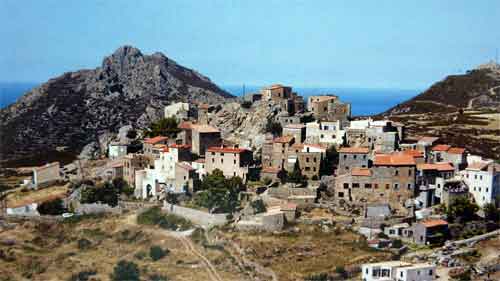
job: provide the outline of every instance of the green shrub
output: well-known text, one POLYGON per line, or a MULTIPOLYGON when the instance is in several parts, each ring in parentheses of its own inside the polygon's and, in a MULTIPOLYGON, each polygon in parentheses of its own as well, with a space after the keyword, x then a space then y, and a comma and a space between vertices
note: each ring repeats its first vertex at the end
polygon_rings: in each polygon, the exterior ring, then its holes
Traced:
POLYGON ((124 260, 120 260, 117 265, 114 266, 113 272, 110 276, 110 279, 114 281, 125 281, 123 280, 132 281, 140 281, 140 273, 137 264, 124 260))
POLYGON ((149 276, 149 281, 167 281, 170 279, 167 277, 162 275, 156 274, 154 274, 149 276))
POLYGON ((77 240, 78 245, 78 249, 83 250, 89 249, 91 247, 92 243, 90 240, 84 238, 77 240))
POLYGON ((397 240, 392 241, 391 246, 392 248, 396 248, 398 249, 402 247, 403 245, 402 241, 399 239, 395 239, 397 240))
POLYGON ((66 208, 65 208, 62 200, 58 198, 58 199, 53 200, 51 201, 47 201, 42 203, 37 207, 37 211, 42 215, 60 215, 66 212, 66 208))
POLYGON ((146 256, 146 252, 142 251, 140 251, 135 254, 134 255, 135 258, 139 260, 143 260, 146 256))
POLYGON ((87 281, 89 280, 91 276, 95 275, 98 273, 94 270, 85 270, 78 273, 72 275, 68 280, 69 281, 87 281))
POLYGON ((150 249, 150 256, 153 261, 156 261, 161 259, 166 256, 169 253, 169 249, 165 250, 158 246, 152 246, 150 249))
POLYGON ((191 222, 183 218, 173 214, 166 214, 161 211, 160 207, 152 207, 138 215, 137 220, 138 224, 149 225, 157 225, 165 229, 174 230, 185 230, 189 229, 193 226, 191 222))

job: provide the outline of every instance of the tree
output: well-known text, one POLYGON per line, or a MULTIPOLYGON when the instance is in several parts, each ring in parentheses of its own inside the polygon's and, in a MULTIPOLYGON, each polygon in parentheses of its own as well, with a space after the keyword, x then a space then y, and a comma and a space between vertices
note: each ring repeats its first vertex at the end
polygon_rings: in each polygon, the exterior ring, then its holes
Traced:
POLYGON ((339 159, 339 155, 335 147, 336 146, 330 146, 327 150, 324 159, 321 161, 319 171, 320 176, 328 175, 332 175, 334 170, 338 163, 339 159))
POLYGON ((153 246, 151 247, 150 248, 150 256, 153 261, 155 261, 159 260, 167 255, 170 252, 167 250, 165 250, 158 246, 153 246))
POLYGON ((127 131, 126 137, 129 139, 135 139, 137 136, 137 131, 135 129, 131 129, 127 131))
POLYGON ((483 210, 485 215, 485 219, 491 221, 495 222, 499 222, 500 220, 500 210, 497 208, 496 207, 494 203, 489 203, 483 206, 483 210))
POLYGON ((112 182, 113 187, 119 192, 117 193, 122 193, 128 196, 133 195, 134 191, 134 188, 129 185, 122 177, 118 177, 113 179, 112 182))
POLYGON ((456 199, 452 204, 445 209, 447 216, 450 221, 454 221, 457 219, 464 222, 470 221, 474 218, 475 214, 479 209, 479 208, 476 204, 472 202, 467 198, 462 197, 456 199))
POLYGON ((178 127, 178 123, 176 119, 173 117, 168 117, 170 118, 165 118, 158 120, 158 121, 151 124, 149 129, 147 132, 147 136, 149 137, 162 136, 175 137, 180 130, 178 127))
POLYGON ((113 272, 110 277, 112 281, 125 281, 123 280, 132 281, 140 281, 140 273, 137 265, 133 262, 126 261, 124 260, 120 260, 116 266, 114 267, 113 272))
POLYGON ((234 212, 239 205, 239 192, 243 189, 244 185, 242 179, 239 177, 232 177, 228 179, 225 178, 222 171, 216 168, 212 173, 205 176, 201 184, 202 191, 195 196, 195 203, 200 206, 208 208, 210 212, 216 211, 221 212, 234 212))
POLYGON ((287 181, 293 183, 300 185, 304 185, 306 182, 306 176, 302 175, 302 174, 298 160, 297 162, 296 160, 293 171, 288 173, 287 181))
POLYGON ((282 133, 282 127, 280 123, 273 121, 269 119, 266 125, 265 131, 272 134, 274 136, 280 136, 282 133))
POLYGON ((65 208, 62 200, 58 198, 58 199, 53 200, 51 201, 47 201, 42 203, 37 207, 37 211, 42 215, 60 215, 66 212, 66 208, 65 208))
POLYGON ((103 184, 98 186, 88 186, 81 190, 81 203, 95 203, 100 202, 112 206, 116 206, 118 203, 118 196, 119 192, 117 188, 116 189, 112 183, 107 182, 103 184))

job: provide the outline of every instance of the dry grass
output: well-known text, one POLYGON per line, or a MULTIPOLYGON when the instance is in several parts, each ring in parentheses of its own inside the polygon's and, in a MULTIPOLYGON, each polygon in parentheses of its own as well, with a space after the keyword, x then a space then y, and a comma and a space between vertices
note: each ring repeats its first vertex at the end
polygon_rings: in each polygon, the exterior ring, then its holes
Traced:
POLYGON ((19 189, 12 193, 8 194, 6 198, 7 206, 11 207, 14 206, 22 206, 34 202, 39 202, 47 200, 49 198, 55 198, 60 196, 66 194, 68 190, 69 184, 62 186, 54 186, 42 189, 36 190, 23 191, 19 189))
MULTIPOLYGON (((109 275, 118 261, 123 259, 135 262, 141 271, 141 277, 146 281, 151 274, 159 274, 179 281, 198 280, 207 280, 207 272, 202 262, 196 257, 189 253, 177 239, 170 236, 163 230, 155 228, 130 224, 125 221, 123 216, 110 216, 105 218, 89 219, 75 224, 59 223, 36 223, 27 222, 19 225, 14 229, 0 233, 1 240, 14 239, 16 244, 12 246, 0 245, 0 250, 14 257, 12 261, 0 259, 0 266, 3 277, 13 280, 69 280, 70 276, 84 270, 96 270, 99 280, 109 280, 109 275), (149 255, 149 248, 154 245, 171 250, 167 256, 157 261, 152 261, 149 255), (79 249, 78 241, 84 238, 92 242, 88 249, 79 249), (136 253, 144 252, 144 259, 137 258, 136 253)), ((223 251, 200 249, 214 264, 218 264, 219 274, 226 280, 243 280, 223 251)))
POLYGON ((333 273, 337 266, 343 266, 358 265, 370 261, 389 259, 390 253, 375 251, 367 247, 365 241, 359 235, 349 231, 331 232, 326 233, 321 231, 317 226, 309 225, 300 225, 300 233, 274 234, 257 234, 242 232, 232 233, 227 236, 231 239, 239 244, 241 248, 246 249, 247 256, 264 266, 269 267, 278 275, 278 279, 282 281, 303 280, 303 278, 312 274, 324 272, 333 273))

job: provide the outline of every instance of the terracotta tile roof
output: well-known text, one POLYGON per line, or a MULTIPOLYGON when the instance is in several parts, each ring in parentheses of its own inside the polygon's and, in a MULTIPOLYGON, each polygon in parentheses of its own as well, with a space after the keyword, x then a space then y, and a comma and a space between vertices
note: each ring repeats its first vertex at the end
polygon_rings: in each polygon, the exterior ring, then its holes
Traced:
POLYGON ((179 130, 180 129, 192 129, 193 123, 188 121, 184 121, 182 122, 178 125, 179 130))
POLYGON ((417 167, 418 170, 428 170, 447 171, 454 171, 454 168, 452 164, 447 162, 441 162, 443 163, 439 163, 427 164, 429 163, 422 164, 418 164, 417 167))
POLYGON ((275 143, 287 143, 294 139, 294 137, 292 136, 284 136, 276 138, 272 141, 275 143))
POLYGON ((194 130, 201 133, 216 133, 220 132, 218 129, 212 126, 208 125, 194 125, 194 124, 190 127, 194 130))
POLYGON ((440 219, 430 219, 420 222, 422 224, 426 227, 428 228, 433 227, 445 225, 448 225, 448 222, 444 220, 440 219))
POLYGON ((422 151, 411 149, 407 150, 402 151, 403 154, 405 154, 413 156, 415 158, 425 157, 424 156, 424 155, 422 151))
POLYGON ((228 153, 241 153, 246 151, 250 151, 248 149, 231 147, 222 147, 216 146, 218 147, 211 147, 207 149, 207 152, 211 152, 228 153))
POLYGON ((289 147, 293 150, 297 150, 301 151, 304 147, 304 144, 302 143, 295 143, 289 147))
POLYGON ((432 151, 447 151, 449 150, 451 146, 450 145, 446 145, 440 144, 442 145, 437 145, 432 148, 432 151))
POLYGON ((368 168, 364 168, 354 167, 353 169, 352 167, 351 175, 354 176, 371 176, 372 174, 370 169, 368 168))
POLYGON ((465 148, 456 147, 452 147, 446 152, 453 154, 464 154, 465 152, 465 148))
POLYGON ((339 151, 339 153, 343 153, 358 154, 367 154, 369 153, 369 149, 365 147, 342 147, 339 151))
POLYGON ((170 147, 166 146, 162 149, 162 152, 169 152, 169 148, 170 147))
POLYGON ((172 148, 183 149, 187 149, 191 148, 191 145, 185 144, 173 144, 169 146, 172 148))
POLYGON ((415 159, 411 155, 403 154, 376 154, 375 157, 374 165, 385 166, 409 166, 414 165, 416 164, 415 159))
POLYGON ((146 138, 144 141, 145 143, 152 144, 156 144, 163 141, 168 140, 168 137, 162 136, 155 136, 157 137, 150 138, 146 138))
POLYGON ((154 144, 153 147, 155 149, 163 149, 167 147, 168 149, 167 145, 163 144, 154 144))
POLYGON ((176 165, 183 169, 190 171, 195 169, 191 166, 185 163, 176 163, 176 165))
POLYGON ((308 143, 304 144, 305 147, 310 146, 308 147, 313 147, 326 150, 326 147, 324 145, 318 144, 313 144, 308 143))
POLYGON ((262 169, 261 173, 272 173, 276 174, 280 172, 282 170, 277 167, 267 167, 262 169))

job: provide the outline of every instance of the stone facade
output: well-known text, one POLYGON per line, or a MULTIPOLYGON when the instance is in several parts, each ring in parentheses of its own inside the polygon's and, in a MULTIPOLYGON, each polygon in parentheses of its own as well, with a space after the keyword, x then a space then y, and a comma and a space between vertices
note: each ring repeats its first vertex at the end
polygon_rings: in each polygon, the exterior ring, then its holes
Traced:
POLYGON ((325 95, 321 96, 309 96, 308 101, 307 107, 309 111, 311 111, 317 120, 328 121, 335 121, 339 120, 343 122, 347 122, 351 115, 351 108, 350 104, 341 102, 340 101, 337 96, 331 95, 325 95))
POLYGON ((370 159, 369 149, 361 147, 356 148, 354 147, 344 147, 339 150, 339 163, 337 171, 337 175, 340 175, 348 173, 354 168, 366 168, 370 167, 371 160, 370 159))
POLYGON ((307 142, 314 143, 319 143, 329 145, 339 146, 344 144, 345 138, 345 130, 342 129, 342 124, 340 120, 333 122, 324 121, 320 122, 310 122, 306 124, 306 136, 307 142))
POLYGON ((204 156, 207 148, 216 146, 220 146, 222 143, 221 134, 219 130, 209 125, 192 125, 192 153, 200 156, 204 156))
POLYGON ((60 164, 59 162, 53 162, 33 169, 32 184, 34 188, 46 187, 60 180, 62 180, 60 164))
POLYGON ((210 147, 207 151, 205 164, 207 173, 212 173, 215 169, 219 169, 223 172, 224 176, 229 178, 234 176, 238 176, 244 181, 246 182, 249 171, 249 167, 251 164, 253 159, 253 155, 251 151, 246 149, 231 147, 222 147, 210 147))
POLYGON ((187 192, 192 193, 198 190, 201 182, 200 181, 198 174, 194 168, 187 163, 176 163, 175 172, 175 183, 174 188, 175 188, 174 192, 178 193, 182 193, 187 192))
POLYGON ((145 169, 150 163, 152 163, 151 159, 145 155, 141 154, 129 154, 123 158, 123 177, 126 182, 130 185, 135 185, 135 181, 136 171, 145 169))
POLYGON ((150 158, 151 160, 156 159, 159 157, 159 150, 154 148, 162 147, 168 144, 168 137, 160 136, 156 136, 156 137, 144 139, 143 144, 143 151, 145 156, 150 158))
POLYGON ((302 124, 289 124, 285 126, 284 125, 282 135, 285 136, 290 136, 294 137, 296 143, 301 143, 305 140, 306 136, 306 126, 302 124))

